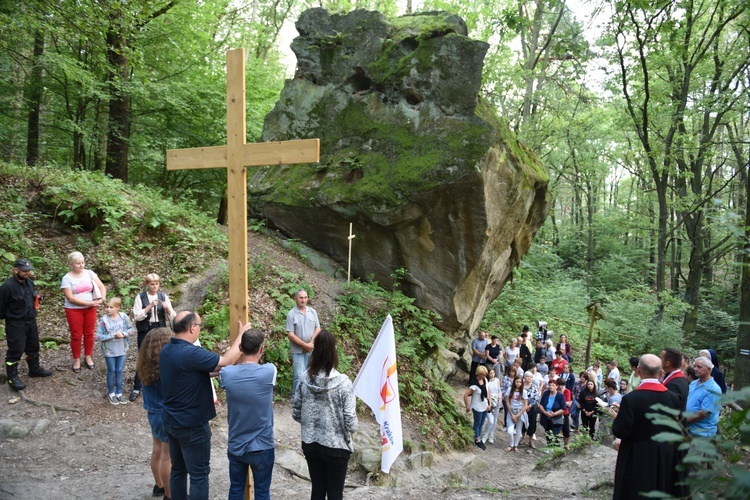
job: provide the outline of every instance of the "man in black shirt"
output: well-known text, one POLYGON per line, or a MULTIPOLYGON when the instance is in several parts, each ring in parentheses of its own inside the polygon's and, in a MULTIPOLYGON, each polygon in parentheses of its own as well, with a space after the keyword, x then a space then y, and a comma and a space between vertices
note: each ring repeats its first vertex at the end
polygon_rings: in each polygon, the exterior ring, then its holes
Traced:
POLYGON ((40 366, 39 356, 40 346, 36 318, 39 301, 30 274, 33 268, 28 260, 21 258, 14 263, 13 270, 13 276, 7 279, 0 287, 0 319, 5 319, 5 329, 8 348, 5 361, 8 382, 11 388, 17 391, 25 389, 26 385, 20 378, 18 374, 18 363, 25 351, 30 377, 44 377, 51 376, 52 372, 40 366))

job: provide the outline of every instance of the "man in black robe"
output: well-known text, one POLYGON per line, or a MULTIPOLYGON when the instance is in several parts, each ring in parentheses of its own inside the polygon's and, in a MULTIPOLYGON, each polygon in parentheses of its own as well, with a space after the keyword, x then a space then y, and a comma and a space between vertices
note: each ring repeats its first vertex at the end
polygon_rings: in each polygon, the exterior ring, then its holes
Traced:
POLYGON ((641 498, 645 493, 656 490, 678 496, 684 492, 678 483, 683 479, 677 470, 679 462, 676 444, 653 441, 652 437, 661 432, 670 431, 668 427, 657 425, 645 415, 656 412, 651 407, 657 404, 678 410, 683 406, 678 395, 668 390, 658 379, 662 366, 660 358, 649 353, 639 358, 638 373, 642 380, 637 388, 623 397, 619 412, 611 407, 610 412, 615 418, 612 425, 612 433, 621 440, 617 460, 615 475, 614 499, 624 499, 641 498))
POLYGON ((665 348, 661 354, 662 369, 664 374, 663 383, 667 389, 675 393, 680 397, 681 405, 681 412, 685 411, 689 389, 689 384, 681 369, 682 359, 682 353, 676 349, 670 348, 665 348))

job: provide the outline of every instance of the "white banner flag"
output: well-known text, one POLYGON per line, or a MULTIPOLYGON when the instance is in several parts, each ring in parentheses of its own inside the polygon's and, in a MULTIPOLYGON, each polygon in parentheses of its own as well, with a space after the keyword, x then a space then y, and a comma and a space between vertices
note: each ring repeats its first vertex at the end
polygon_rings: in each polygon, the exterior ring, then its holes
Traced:
POLYGON ((381 328, 353 384, 354 393, 371 408, 380 426, 382 446, 381 471, 388 473, 391 466, 403 449, 403 439, 398 386, 395 339, 392 318, 388 315, 381 328))

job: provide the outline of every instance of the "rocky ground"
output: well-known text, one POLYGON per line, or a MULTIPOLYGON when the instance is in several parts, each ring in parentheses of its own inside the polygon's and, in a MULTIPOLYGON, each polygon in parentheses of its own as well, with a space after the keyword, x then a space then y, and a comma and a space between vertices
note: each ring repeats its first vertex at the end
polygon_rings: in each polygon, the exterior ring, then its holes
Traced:
MULTIPOLYGON (((129 499, 149 498, 153 482, 149 467, 151 443, 150 431, 140 399, 134 404, 112 406, 106 401, 105 369, 103 361, 97 357, 95 370, 74 374, 68 367, 69 353, 62 350, 46 353, 45 364, 55 370, 53 377, 45 379, 27 379, 26 397, 60 406, 56 409, 22 401, 7 387, 0 388, 1 427, 6 435, 0 439, 0 499, 76 498, 129 499)), ((461 452, 404 454, 394 467, 385 487, 372 485, 372 479, 361 469, 351 470, 347 480, 347 497, 360 499, 407 498, 429 494, 445 498, 521 497, 527 498, 602 497, 610 495, 615 451, 599 445, 573 452, 544 465, 536 465, 544 455, 544 451, 524 449, 518 454, 504 452, 505 436, 498 431, 496 442, 484 451, 474 448, 461 452)), ((288 401, 276 401, 275 408, 276 463, 272 486, 273 498, 305 497, 310 491, 306 467, 299 445, 299 425, 291 419, 291 407, 288 401)), ((213 431, 211 486, 211 498, 225 498, 229 487, 226 454, 226 407, 220 404, 217 418, 212 421, 213 431)), ((369 415, 364 414, 356 441, 361 446, 377 443, 378 427, 369 415)), ((127 367, 135 366, 135 350, 130 350, 127 367)))
MULTIPOLYGON (((20 375, 28 385, 24 395, 42 405, 22 400, 4 384, 0 389, 0 499, 65 499, 86 498, 109 499, 150 499, 153 482, 149 466, 151 443, 150 431, 140 399, 134 404, 111 406, 106 399, 106 368, 100 352, 95 350, 95 369, 72 373, 68 345, 43 351, 43 364, 55 372, 51 378, 29 379, 23 364, 20 375)), ((615 455, 612 449, 596 444, 548 461, 544 451, 525 449, 519 454, 504 452, 506 437, 498 431, 496 442, 484 451, 475 448, 447 453, 413 451, 402 454, 387 478, 369 475, 352 461, 347 481, 347 497, 361 499, 405 499, 428 495, 440 498, 602 498, 610 496, 615 455)), ((275 408, 276 464, 272 486, 273 498, 305 498, 310 490, 306 465, 300 451, 299 425, 291 419, 291 407, 288 401, 276 401, 275 408)), ((266 254, 288 269, 304 273, 316 291, 316 307, 324 318, 326 308, 332 307, 339 283, 311 270, 298 258, 280 250, 270 239, 250 233, 251 255, 266 254)), ((220 403, 213 421, 211 498, 225 498, 228 491, 226 448, 226 407, 220 403)), ((354 438, 359 450, 378 445, 378 427, 367 409, 361 416, 360 430, 354 438)), ((180 305, 187 308, 200 303, 203 277, 196 277, 183 291, 180 305)), ((64 320, 48 315, 42 318, 43 336, 67 336, 64 320)), ((125 365, 125 388, 131 388, 137 352, 132 344, 125 365)), ((419 425, 404 421, 405 438, 420 447, 419 425)), ((460 374, 453 382, 458 399, 466 383, 460 374)), ((251 297, 251 307, 268 307, 251 297)), ((4 345, 0 344, 0 356, 4 356, 4 345)))

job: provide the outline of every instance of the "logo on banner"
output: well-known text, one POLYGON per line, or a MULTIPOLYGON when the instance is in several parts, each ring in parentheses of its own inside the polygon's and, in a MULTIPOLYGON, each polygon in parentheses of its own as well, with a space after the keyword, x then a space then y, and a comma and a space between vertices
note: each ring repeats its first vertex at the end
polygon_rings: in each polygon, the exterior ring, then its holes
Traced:
MULTIPOLYGON (((396 392, 393 387, 393 378, 397 371, 397 366, 395 361, 391 361, 389 357, 386 357, 381 372, 381 385, 380 396, 383 403, 380 410, 384 412, 388 404, 396 399, 396 392)), ((394 437, 389 427, 387 417, 382 426, 382 441, 383 451, 387 451, 394 442, 394 437)))

